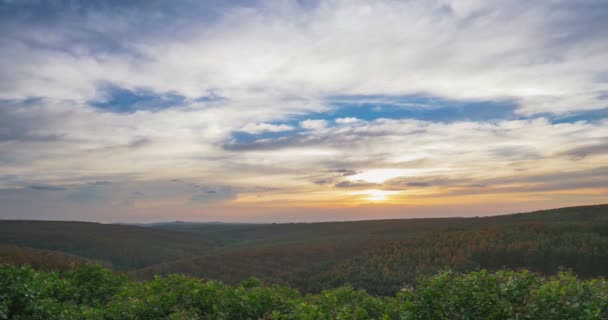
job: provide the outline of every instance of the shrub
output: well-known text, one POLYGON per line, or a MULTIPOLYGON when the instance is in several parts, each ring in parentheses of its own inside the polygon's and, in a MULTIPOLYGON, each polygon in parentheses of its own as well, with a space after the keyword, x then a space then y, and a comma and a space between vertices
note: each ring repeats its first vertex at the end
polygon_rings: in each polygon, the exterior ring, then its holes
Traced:
POLYGON ((284 320, 375 319, 379 320, 398 319, 416 320, 423 319, 608 319, 608 284, 603 278, 581 279, 569 272, 562 272, 552 277, 544 277, 528 271, 507 271, 489 272, 484 270, 463 274, 445 272, 418 279, 416 286, 404 288, 394 296, 375 296, 348 286, 303 296, 292 288, 277 286, 265 286, 260 280, 252 278, 236 286, 179 275, 159 276, 148 282, 133 281, 95 265, 87 265, 80 268, 62 273, 37 271, 29 267, 0 266, 0 319, 29 320, 79 319, 100 320, 130 320, 143 319, 192 320, 207 319, 226 320, 267 319, 284 320))

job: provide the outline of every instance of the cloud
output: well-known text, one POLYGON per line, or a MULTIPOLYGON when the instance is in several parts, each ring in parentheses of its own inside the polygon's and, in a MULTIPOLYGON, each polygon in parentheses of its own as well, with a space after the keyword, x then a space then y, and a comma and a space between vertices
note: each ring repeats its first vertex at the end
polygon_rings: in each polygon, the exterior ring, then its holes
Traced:
POLYGON ((565 156, 569 156, 575 159, 582 159, 590 156, 608 154, 608 143, 600 143, 598 144, 585 145, 561 152, 559 155, 565 156))
POLYGON ((496 99, 509 98, 519 101, 521 114, 558 113, 606 107, 606 101, 598 98, 608 87, 602 76, 605 72, 605 39, 599 31, 607 28, 601 17, 608 11, 605 3, 589 2, 573 5, 562 1, 529 3, 525 1, 499 2, 469 1, 467 5, 454 1, 378 1, 372 4, 362 1, 322 1, 315 5, 306 5, 293 1, 274 6, 258 4, 225 6, 206 2, 201 5, 178 1, 173 8, 157 4, 126 5, 132 9, 110 5, 105 8, 83 5, 80 12, 66 7, 5 5, 7 14, 2 25, 9 36, 2 39, 3 74, 0 96, 6 99, 22 99, 34 96, 81 101, 90 101, 104 93, 100 83, 111 83, 128 90, 142 88, 158 95, 171 91, 187 99, 193 99, 210 90, 225 93, 231 99, 249 99, 254 95, 321 97, 350 94, 413 94, 422 92, 454 99, 496 99), (38 20, 23 20, 27 13, 38 20), (81 12, 96 12, 91 16, 81 12))
POLYGON ((31 185, 27 187, 30 188, 28 189, 43 191, 65 191, 66 189, 62 187, 58 186, 42 185, 31 185))
POLYGON ((225 150, 232 151, 252 151, 271 150, 275 150, 285 148, 292 146, 296 146, 301 147, 304 145, 309 145, 314 141, 304 141, 307 137, 299 136, 287 136, 289 137, 269 138, 265 138, 247 142, 231 141, 222 145, 225 150))
POLYGON ((272 133, 290 131, 294 129, 293 127, 285 124, 280 124, 260 123, 255 124, 248 124, 243 127, 238 131, 240 131, 251 134, 258 134, 266 132, 274 132, 272 133))
POLYGON ((331 171, 337 173, 342 176, 347 176, 354 175, 360 172, 357 172, 359 171, 348 169, 338 169, 331 171))
POLYGON ((208 187, 201 188, 201 191, 196 193, 190 198, 191 202, 196 203, 201 203, 206 204, 214 202, 223 202, 231 200, 236 199, 238 193, 232 188, 224 186, 220 186, 218 187, 210 187, 215 189, 208 187))
POLYGON ((311 130, 317 130, 325 128, 327 126, 327 122, 326 120, 318 119, 308 119, 300 122, 300 127, 304 129, 311 130))
POLYGON ((353 117, 346 117, 344 118, 339 118, 335 119, 335 122, 338 124, 350 124, 355 123, 361 120, 358 119, 353 117))
POLYGON ((372 188, 376 186, 377 186, 377 184, 364 181, 360 180, 356 181, 342 181, 338 183, 335 184, 335 187, 340 188, 372 188))
MULTIPOLYGON (((532 193, 544 190, 563 191, 588 184, 602 191, 603 185, 593 179, 593 170, 606 162, 608 69, 607 8, 606 2, 528 1, 354 1, 286 1, 272 5, 256 1, 220 2, 163 1, 67 5, 63 2, 5 3, 0 10, 0 140, 0 172, 11 173, 11 178, 0 178, 0 188, 14 190, 3 195, 0 217, 47 208, 57 217, 72 217, 87 204, 92 215, 145 217, 145 211, 202 213, 197 206, 212 206, 220 212, 231 211, 239 205, 250 208, 283 208, 316 200, 343 206, 344 188, 355 183, 353 176, 375 170, 398 169, 409 174, 385 181, 383 187, 440 194, 448 189, 487 184, 487 192, 515 192, 517 186, 532 193), (569 184, 545 178, 575 167, 583 177, 569 184), (167 183, 170 178, 210 187, 207 191, 184 183, 167 183), (68 198, 61 192, 45 192, 46 187, 67 188, 68 198), (88 185, 95 181, 112 181, 112 185, 88 185)), ((597 200, 588 194, 576 199, 597 200)))
POLYGON ((409 182, 408 181, 407 186, 416 187, 427 187, 431 185, 430 183, 426 182, 409 182))

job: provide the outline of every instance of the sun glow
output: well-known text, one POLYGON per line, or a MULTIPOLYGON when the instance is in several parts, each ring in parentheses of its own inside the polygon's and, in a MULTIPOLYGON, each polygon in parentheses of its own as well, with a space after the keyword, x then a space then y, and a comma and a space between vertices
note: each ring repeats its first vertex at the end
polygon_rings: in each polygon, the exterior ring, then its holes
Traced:
POLYGON ((403 169, 396 169, 388 168, 386 169, 375 169, 369 170, 350 176, 349 179, 353 181, 363 181, 373 183, 382 183, 388 180, 402 176, 411 175, 413 170, 403 169))
POLYGON ((379 184, 395 178, 404 177, 413 177, 421 175, 425 175, 435 173, 441 173, 446 171, 450 169, 444 168, 410 168, 406 169, 398 168, 384 168, 380 169, 370 169, 347 177, 351 181, 363 181, 371 183, 375 183, 379 184))
POLYGON ((389 200, 389 197, 393 195, 401 193, 399 192, 401 191, 381 190, 375 189, 371 189, 369 190, 365 190, 353 192, 354 195, 365 195, 364 199, 368 201, 375 202, 383 202, 389 200))

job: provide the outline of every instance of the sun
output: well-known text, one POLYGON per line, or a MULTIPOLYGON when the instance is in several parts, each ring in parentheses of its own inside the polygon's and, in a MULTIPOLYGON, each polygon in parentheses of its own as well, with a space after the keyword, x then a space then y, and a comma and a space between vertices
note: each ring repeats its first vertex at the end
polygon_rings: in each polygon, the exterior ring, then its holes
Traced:
POLYGON ((357 195, 363 195, 365 200, 369 201, 370 202, 384 202, 390 199, 390 196, 400 193, 400 191, 388 190, 368 189, 370 190, 365 190, 353 192, 352 194, 357 195))

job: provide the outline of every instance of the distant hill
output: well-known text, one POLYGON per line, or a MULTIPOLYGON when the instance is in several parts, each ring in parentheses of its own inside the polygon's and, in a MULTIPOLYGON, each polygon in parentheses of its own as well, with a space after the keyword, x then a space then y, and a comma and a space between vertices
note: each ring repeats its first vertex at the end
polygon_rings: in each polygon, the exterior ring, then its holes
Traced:
POLYGON ((0 221, 0 244, 4 244, 64 252, 85 258, 105 261, 120 270, 125 270, 144 267, 152 264, 205 254, 217 246, 214 241, 204 236, 194 234, 133 226, 79 222, 35 221, 0 221))
POLYGON ((430 232, 466 230, 485 227, 526 222, 543 222, 547 223, 605 221, 608 217, 608 204, 602 205, 572 207, 496 216, 464 218, 427 218, 405 219, 373 220, 338 222, 300 223, 247 224, 221 223, 190 223, 186 222, 172 223, 160 223, 144 226, 166 230, 185 232, 206 235, 220 243, 243 247, 271 246, 285 244, 307 244, 340 241, 355 241, 375 239, 396 240, 416 237, 430 232))

